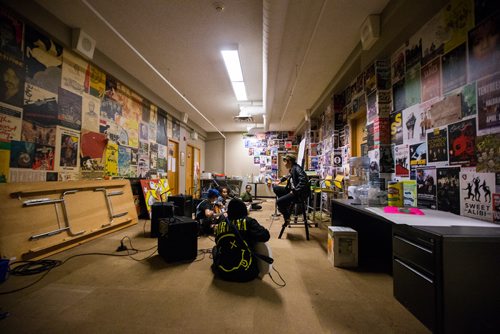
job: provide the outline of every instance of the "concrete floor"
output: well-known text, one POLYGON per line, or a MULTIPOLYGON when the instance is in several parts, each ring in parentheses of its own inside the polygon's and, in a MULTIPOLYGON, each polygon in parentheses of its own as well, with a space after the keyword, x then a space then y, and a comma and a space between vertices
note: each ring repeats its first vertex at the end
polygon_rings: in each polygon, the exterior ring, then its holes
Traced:
MULTIPOLYGON (((306 241, 304 227, 287 228, 282 239, 277 239, 282 222, 281 217, 272 220, 271 215, 274 211, 274 200, 263 203, 263 209, 250 214, 270 230, 272 251, 276 268, 286 282, 286 287, 279 287, 268 277, 248 283, 232 283, 213 279, 210 254, 201 254, 193 263, 167 264, 153 249, 130 257, 92 255, 75 257, 51 271, 39 282, 28 288, 12 294, 0 295, 1 312, 8 312, 9 316, 0 321, 0 333, 121 333, 363 333, 430 333, 419 321, 394 299, 392 292, 392 277, 383 273, 370 273, 333 267, 327 259, 327 227, 311 228, 311 240, 306 241)), ((156 246, 158 240, 145 236, 144 231, 149 232, 149 221, 141 220, 138 225, 122 230, 56 255, 49 258, 63 260, 75 254, 92 253, 127 254, 114 252, 124 236, 130 236, 135 248, 146 249, 156 246)), ((0 288, 1 292, 25 286, 41 276, 11 277, 0 288)), ((198 240, 198 249, 212 249, 213 240, 204 236, 198 240)), ((278 274, 273 273, 274 280, 279 280, 278 274)))

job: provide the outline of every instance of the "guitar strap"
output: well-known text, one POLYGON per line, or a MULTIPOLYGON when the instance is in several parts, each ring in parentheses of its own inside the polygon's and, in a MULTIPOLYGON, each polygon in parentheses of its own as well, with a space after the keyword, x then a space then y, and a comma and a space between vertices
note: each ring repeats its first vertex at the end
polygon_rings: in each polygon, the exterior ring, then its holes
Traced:
MULTIPOLYGON (((226 217, 226 221, 229 226, 234 229, 235 233, 235 235, 240 243, 241 244, 246 246, 247 245, 244 241, 237 227, 226 217)), ((254 251, 250 253, 254 254, 257 258, 258 258, 269 264, 272 264, 274 261, 274 259, 268 256, 261 254, 258 253, 254 251)))

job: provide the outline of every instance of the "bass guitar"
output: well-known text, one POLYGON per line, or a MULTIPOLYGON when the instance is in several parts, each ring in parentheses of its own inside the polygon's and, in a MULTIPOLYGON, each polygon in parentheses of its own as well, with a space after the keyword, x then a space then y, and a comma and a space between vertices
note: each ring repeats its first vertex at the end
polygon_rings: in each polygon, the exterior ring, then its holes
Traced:
POLYGON ((268 242, 256 242, 254 250, 255 259, 257 260, 257 264, 259 271, 259 277, 262 278, 271 271, 273 261, 271 248, 268 242))

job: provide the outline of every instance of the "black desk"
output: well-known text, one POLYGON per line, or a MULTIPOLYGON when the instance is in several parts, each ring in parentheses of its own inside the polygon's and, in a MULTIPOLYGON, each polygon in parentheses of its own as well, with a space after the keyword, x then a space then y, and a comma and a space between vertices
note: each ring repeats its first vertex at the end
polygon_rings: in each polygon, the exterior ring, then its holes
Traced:
POLYGON ((331 226, 343 226, 350 227, 357 231, 358 237, 358 266, 362 269, 392 273, 392 227, 393 223, 376 214, 366 210, 366 206, 358 205, 351 205, 352 200, 338 199, 332 199, 331 226))
POLYGON ((434 333, 500 333, 500 290, 498 286, 500 255, 500 228, 463 226, 442 226, 420 227, 395 224, 393 230, 394 235, 393 244, 394 254, 393 271, 394 297, 434 333))
MULTIPOLYGON (((351 205, 349 200, 333 199, 332 204, 332 225, 351 227, 358 232, 358 261, 360 268, 393 273, 394 297, 431 330, 436 333, 498 333, 500 329, 500 290, 498 286, 500 255, 500 226, 436 210, 424 210, 425 216, 415 216, 398 214, 381 216, 360 205, 351 205)), ((384 210, 375 209, 376 212, 384 210)))

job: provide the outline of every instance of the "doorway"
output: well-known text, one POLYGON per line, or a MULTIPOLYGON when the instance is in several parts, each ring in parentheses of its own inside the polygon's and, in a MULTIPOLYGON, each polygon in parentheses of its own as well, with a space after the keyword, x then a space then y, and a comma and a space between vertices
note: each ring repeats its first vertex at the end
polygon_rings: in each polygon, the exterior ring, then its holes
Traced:
POLYGON ((191 195, 195 194, 194 193, 194 147, 189 145, 188 144, 186 148, 185 159, 185 190, 186 194, 191 195))
POLYGON ((193 198, 200 198, 201 196, 201 152, 199 148, 194 148, 193 165, 194 163, 193 180, 194 185, 193 183, 194 188, 193 193, 193 198))
POLYGON ((176 141, 168 140, 168 157, 167 155, 168 162, 168 179, 169 185, 172 195, 177 195, 179 192, 178 176, 179 172, 178 167, 179 169, 179 163, 178 159, 179 155, 179 145, 176 141))

